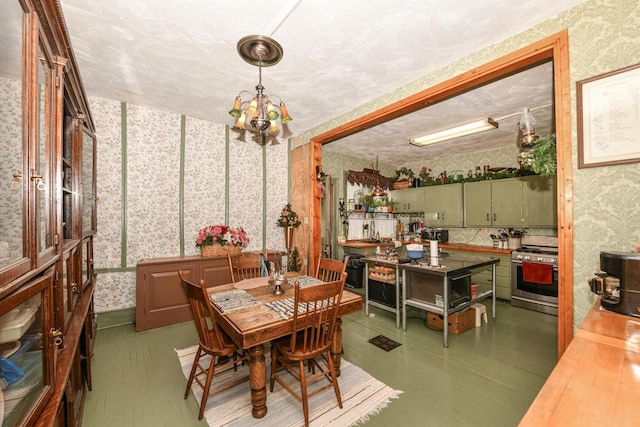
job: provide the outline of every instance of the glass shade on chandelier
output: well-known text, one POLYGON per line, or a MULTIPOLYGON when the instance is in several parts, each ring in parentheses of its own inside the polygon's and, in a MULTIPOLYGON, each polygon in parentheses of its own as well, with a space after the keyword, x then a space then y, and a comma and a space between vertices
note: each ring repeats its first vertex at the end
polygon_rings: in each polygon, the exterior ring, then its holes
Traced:
POLYGON ((236 119, 235 128, 242 130, 248 130, 262 134, 276 135, 280 130, 278 126, 278 119, 284 124, 292 121, 284 102, 276 96, 270 95, 274 98, 278 98, 279 102, 275 104, 268 95, 264 93, 265 88, 262 84, 262 67, 276 64, 282 57, 283 52, 281 46, 274 40, 265 36, 246 36, 238 42, 238 51, 240 55, 246 62, 259 67, 259 81, 255 88, 255 95, 247 91, 243 91, 236 97, 229 114, 236 119), (248 95, 246 99, 241 98, 246 94, 248 95))
POLYGON ((519 126, 522 135, 521 142, 521 146, 527 148, 533 147, 538 137, 535 133, 536 120, 530 111, 528 107, 524 107, 522 113, 520 117, 519 126))

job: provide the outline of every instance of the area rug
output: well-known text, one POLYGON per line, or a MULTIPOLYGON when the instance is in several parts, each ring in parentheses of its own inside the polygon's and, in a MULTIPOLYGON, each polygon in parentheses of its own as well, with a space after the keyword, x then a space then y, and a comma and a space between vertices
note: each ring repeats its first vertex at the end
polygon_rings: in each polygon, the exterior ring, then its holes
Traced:
MULTIPOLYGON (((358 367, 342 359, 341 366, 341 374, 338 379, 343 401, 343 408, 339 409, 333 390, 327 390, 314 396, 309 399, 310 426, 349 426, 364 422, 389 404, 393 398, 398 398, 401 392, 393 389, 380 382, 358 367)), ((273 392, 268 392, 268 376, 267 378, 267 415, 261 419, 252 418, 251 411, 250 385, 248 381, 209 397, 205 411, 205 418, 209 426, 304 426, 304 419, 301 403, 277 383, 273 392)), ((195 346, 180 350, 176 350, 183 373, 187 379, 198 347, 195 346)), ((247 375, 249 366, 242 366, 236 371, 230 370, 214 377, 214 384, 230 382, 234 377, 247 375)), ((195 383, 191 388, 199 404, 202 397, 202 389, 195 383)), ((265 350, 266 363, 269 371, 270 353, 265 350)), ((290 376, 284 376, 293 384, 297 381, 290 376)), ((175 392, 181 395, 184 388, 177 387, 175 392)), ((193 407, 195 418, 199 408, 193 407)), ((209 363, 203 358, 204 363, 209 363)))
POLYGON ((389 351, 401 345, 401 344, 393 340, 382 335, 379 335, 369 340, 369 344, 370 343, 388 352, 389 351))

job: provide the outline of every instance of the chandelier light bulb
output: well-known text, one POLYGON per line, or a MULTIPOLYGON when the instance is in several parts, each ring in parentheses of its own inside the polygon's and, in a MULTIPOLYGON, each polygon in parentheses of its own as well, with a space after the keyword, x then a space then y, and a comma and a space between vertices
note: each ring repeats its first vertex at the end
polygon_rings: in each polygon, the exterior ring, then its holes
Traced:
POLYGON ((292 119, 281 99, 273 94, 267 96, 262 85, 262 67, 269 67, 279 62, 283 55, 283 51, 279 43, 267 36, 253 35, 242 38, 238 43, 238 52, 242 59, 252 65, 259 66, 259 76, 258 83, 255 87, 256 93, 251 100, 242 100, 242 95, 250 92, 243 91, 236 97, 232 108, 228 113, 237 120, 235 124, 235 129, 254 131, 261 134, 269 128, 269 134, 274 135, 280 132, 277 121, 280 117, 282 124, 289 123, 292 119), (275 98, 280 103, 275 105, 271 100, 275 98), (247 117, 249 122, 247 125, 247 117))

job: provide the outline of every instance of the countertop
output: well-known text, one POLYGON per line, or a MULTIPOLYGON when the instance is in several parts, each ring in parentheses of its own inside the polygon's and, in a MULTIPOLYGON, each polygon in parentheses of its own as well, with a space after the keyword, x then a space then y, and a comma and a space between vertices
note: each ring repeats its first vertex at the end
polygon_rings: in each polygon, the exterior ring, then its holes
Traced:
POLYGON ((636 425, 638 420, 638 403, 640 399, 640 318, 618 314, 602 309, 598 298, 582 325, 522 420, 519 426, 627 426, 636 425))
MULTIPOLYGON (((513 249, 501 249, 491 246, 485 246, 454 243, 439 243, 438 247, 444 250, 454 250, 470 252, 474 252, 488 254, 494 254, 500 256, 510 256, 513 249)), ((394 241, 375 243, 353 240, 342 243, 338 243, 340 246, 358 249, 367 249, 374 248, 378 246, 383 247, 394 246, 394 241)), ((424 246, 430 246, 429 242, 425 242, 405 241, 407 240, 400 242, 404 245, 411 244, 421 244, 424 246)))
POLYGON ((446 276, 460 272, 499 263, 499 259, 491 257, 461 254, 455 254, 453 255, 444 255, 439 258, 439 266, 435 267, 430 266, 426 263, 415 264, 413 263, 406 263, 398 264, 397 260, 388 260, 384 257, 366 257, 361 260, 368 262, 391 266, 397 266, 401 269, 440 276, 446 276))

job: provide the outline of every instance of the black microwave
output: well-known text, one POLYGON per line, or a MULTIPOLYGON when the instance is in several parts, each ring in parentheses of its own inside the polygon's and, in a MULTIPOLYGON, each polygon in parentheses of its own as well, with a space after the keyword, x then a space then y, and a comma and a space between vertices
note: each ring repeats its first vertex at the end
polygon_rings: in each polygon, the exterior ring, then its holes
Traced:
POLYGON ((426 228, 421 230, 421 239, 423 242, 436 240, 441 243, 448 243, 448 230, 439 228, 426 228))
MULTIPOLYGON (((444 308, 443 277, 406 270, 406 299, 414 300, 444 308)), ((471 272, 466 272, 457 276, 449 277, 447 281, 448 285, 448 308, 450 309, 471 300, 471 272)))

